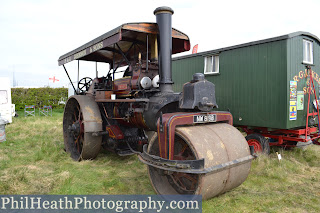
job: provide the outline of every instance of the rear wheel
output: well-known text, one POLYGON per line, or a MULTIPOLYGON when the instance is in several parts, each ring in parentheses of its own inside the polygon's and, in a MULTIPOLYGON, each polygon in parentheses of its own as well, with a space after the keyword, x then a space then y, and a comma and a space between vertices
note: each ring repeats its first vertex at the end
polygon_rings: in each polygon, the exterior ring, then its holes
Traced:
POLYGON ((268 154, 266 155, 270 154, 270 147, 269 143, 264 136, 261 135, 257 133, 252 134, 248 135, 246 137, 247 142, 249 146, 253 146, 254 148, 254 152, 260 154, 258 153, 268 154))
POLYGON ((101 131, 102 126, 99 120, 101 120, 100 116, 100 112, 98 107, 95 102, 91 98, 84 96, 72 96, 68 101, 65 108, 63 122, 63 128, 64 138, 65 150, 71 154, 72 159, 79 161, 81 160, 94 159, 99 153, 101 147, 102 137, 100 136, 96 137, 92 136, 92 132, 97 131, 101 131), (93 118, 95 119, 94 121, 90 120, 93 118))

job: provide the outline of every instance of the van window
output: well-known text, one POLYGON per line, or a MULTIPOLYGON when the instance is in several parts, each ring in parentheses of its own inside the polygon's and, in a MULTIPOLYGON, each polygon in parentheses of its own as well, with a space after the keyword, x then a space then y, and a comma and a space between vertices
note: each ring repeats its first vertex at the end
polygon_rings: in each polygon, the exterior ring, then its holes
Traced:
POLYGON ((7 91, 5 90, 0 90, 0 104, 7 104, 8 102, 8 98, 7 91))
POLYGON ((219 73, 219 56, 217 55, 213 56, 210 56, 204 57, 204 74, 215 74, 219 73))
POLYGON ((308 40, 303 39, 303 63, 309 64, 313 64, 313 42, 308 40))

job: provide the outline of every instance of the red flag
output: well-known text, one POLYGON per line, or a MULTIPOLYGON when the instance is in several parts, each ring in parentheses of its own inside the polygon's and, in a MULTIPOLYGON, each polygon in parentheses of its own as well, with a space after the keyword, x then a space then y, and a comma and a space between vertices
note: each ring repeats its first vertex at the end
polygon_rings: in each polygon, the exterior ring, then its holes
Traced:
POLYGON ((56 76, 53 76, 53 78, 50 78, 48 79, 53 81, 54 84, 56 81, 60 81, 54 77, 56 76))
POLYGON ((194 46, 192 52, 192 54, 194 54, 198 52, 198 44, 194 46))

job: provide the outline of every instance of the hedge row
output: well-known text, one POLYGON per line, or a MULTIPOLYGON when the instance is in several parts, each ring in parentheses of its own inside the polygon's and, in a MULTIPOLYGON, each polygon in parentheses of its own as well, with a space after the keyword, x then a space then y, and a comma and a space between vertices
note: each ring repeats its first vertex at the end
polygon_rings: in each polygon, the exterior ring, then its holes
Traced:
POLYGON ((49 106, 50 104, 53 108, 57 109, 60 108, 64 108, 64 104, 62 103, 67 100, 68 94, 68 89, 66 88, 49 88, 44 87, 46 88, 11 88, 12 99, 12 103, 16 105, 15 106, 16 110, 23 110, 25 107, 25 105, 34 105, 38 108, 44 106, 44 105, 49 106))

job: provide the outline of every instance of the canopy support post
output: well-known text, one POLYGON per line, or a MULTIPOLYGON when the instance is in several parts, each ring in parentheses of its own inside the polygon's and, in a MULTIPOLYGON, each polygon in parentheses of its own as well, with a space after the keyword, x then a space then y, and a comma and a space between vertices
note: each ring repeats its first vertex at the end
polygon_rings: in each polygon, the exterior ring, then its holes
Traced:
POLYGON ((96 78, 98 78, 98 74, 97 65, 97 61, 96 63, 96 78))
POLYGON ((148 62, 149 64, 148 60, 149 62, 148 55, 148 33, 146 36, 146 72, 148 72, 148 62))
POLYGON ((78 96, 78 94, 74 86, 68 73, 63 63, 63 67, 66 73, 73 88, 76 95, 77 94, 78 96))
MULTIPOLYGON (((79 65, 79 59, 78 62, 78 68, 77 81, 77 91, 79 91, 79 84, 78 83, 80 79, 79 78, 79 72, 80 74, 79 68, 80 70, 79 65)), ((71 81, 71 80, 70 79, 70 81, 71 81)), ((72 85, 73 85, 73 84, 72 83, 72 85)))

